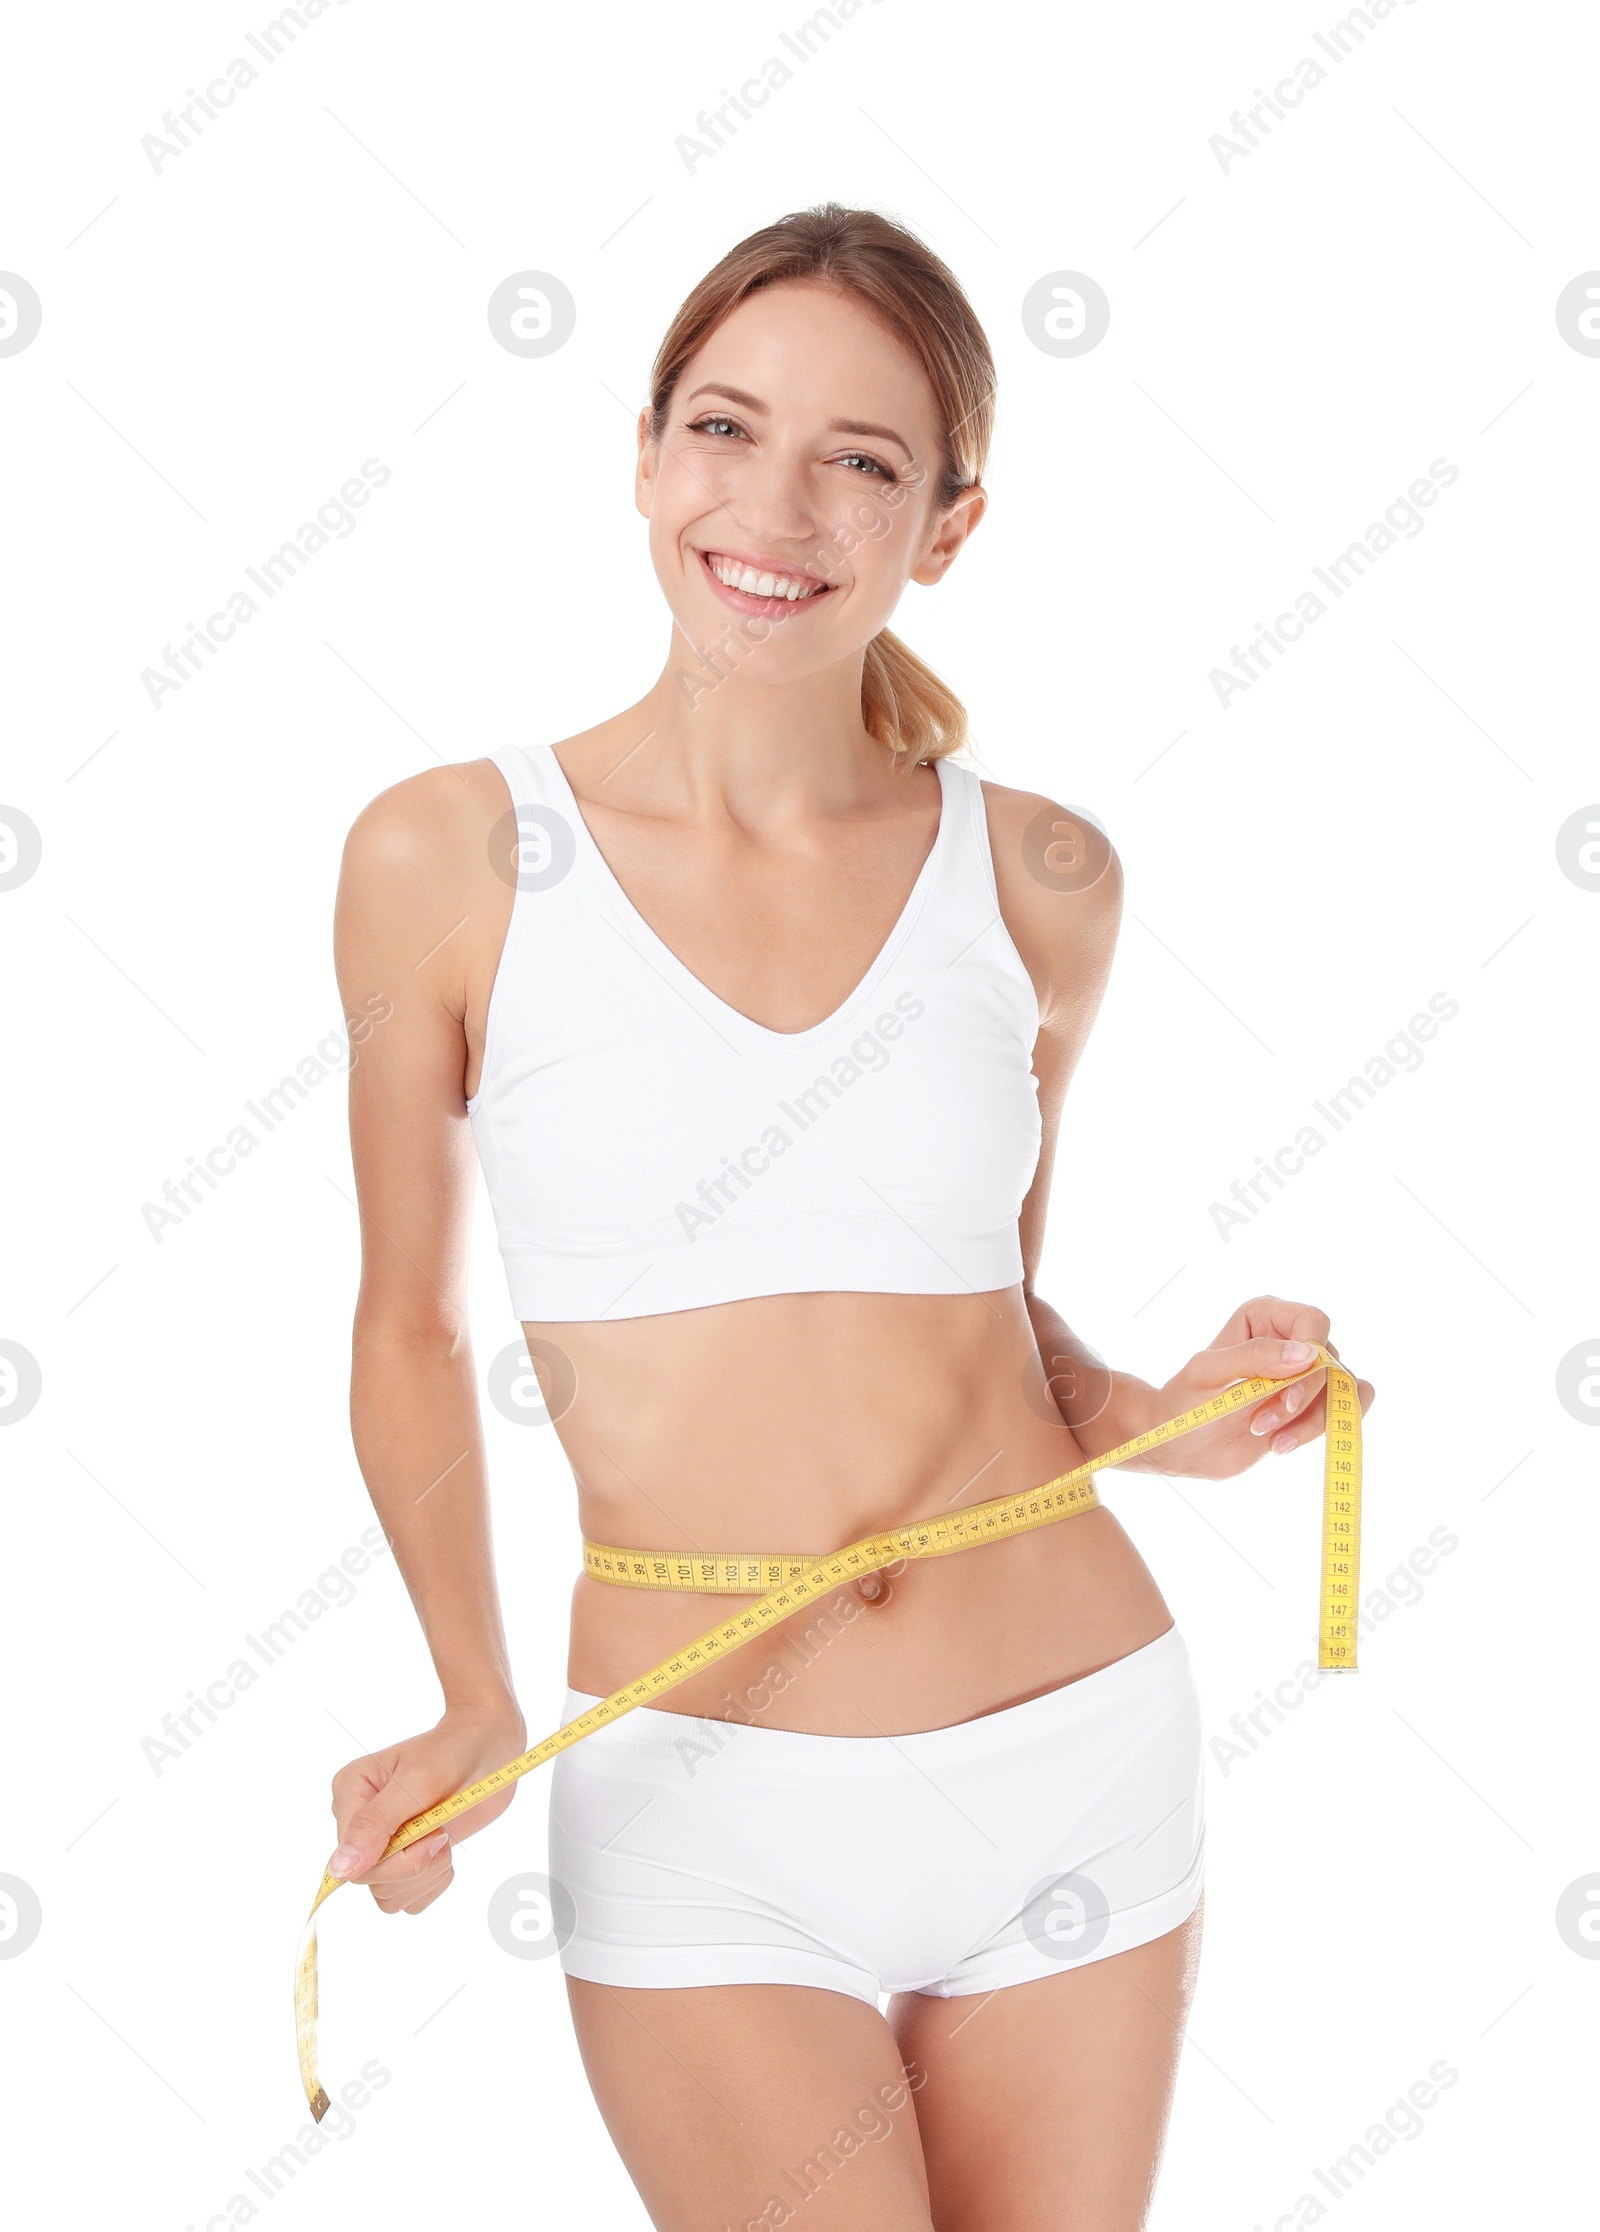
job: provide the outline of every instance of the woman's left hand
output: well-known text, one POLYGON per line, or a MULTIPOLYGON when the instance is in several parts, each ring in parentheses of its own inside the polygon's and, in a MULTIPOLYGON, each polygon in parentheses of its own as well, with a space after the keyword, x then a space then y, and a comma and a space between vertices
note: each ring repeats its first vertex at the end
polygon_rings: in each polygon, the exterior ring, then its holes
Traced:
MULTIPOLYGON (((1323 1311, 1274 1297, 1258 1297, 1240 1306, 1209 1348, 1201 1351, 1157 1392, 1154 1425, 1176 1416, 1246 1377, 1281 1378, 1302 1370, 1310 1354, 1295 1355, 1288 1343, 1318 1343, 1337 1359, 1339 1351, 1329 1338, 1330 1320, 1323 1311)), ((1323 1434, 1326 1417, 1326 1369, 1319 1367, 1276 1394, 1150 1454, 1153 1469, 1202 1478, 1229 1478, 1246 1470, 1269 1448, 1281 1454, 1323 1434)), ((1375 1395, 1371 1383, 1356 1379, 1360 1410, 1364 1418, 1375 1395)))

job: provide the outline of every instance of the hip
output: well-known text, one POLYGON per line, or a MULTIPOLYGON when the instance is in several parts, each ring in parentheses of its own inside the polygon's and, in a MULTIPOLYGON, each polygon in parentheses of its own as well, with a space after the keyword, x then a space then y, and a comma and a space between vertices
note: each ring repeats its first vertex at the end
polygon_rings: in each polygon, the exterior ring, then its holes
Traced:
MULTIPOLYGON (((1174 1624, 1143 1646, 1080 1680, 990 1714, 904 1736, 815 1734, 641 1708, 558 1759, 551 1794, 551 1870, 570 1911, 562 1964, 572 1976, 615 1986, 666 1988, 738 1983, 798 1983, 851 1993, 876 2006, 883 1991, 953 1997, 993 1991, 1126 1950, 1177 1927, 1196 1907, 1204 1874, 1204 1800, 1199 1704, 1183 1638, 1174 1624)), ((568 1719, 596 1701, 573 1688, 565 1700, 568 1719)))

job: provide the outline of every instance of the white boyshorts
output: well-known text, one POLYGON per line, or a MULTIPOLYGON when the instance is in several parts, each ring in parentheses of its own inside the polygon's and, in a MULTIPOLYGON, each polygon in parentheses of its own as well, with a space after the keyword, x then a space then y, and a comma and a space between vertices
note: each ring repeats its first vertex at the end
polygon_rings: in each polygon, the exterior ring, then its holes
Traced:
MULTIPOLYGON (((1198 1693, 1177 1626, 1099 1671, 1008 1709, 922 1733, 855 1737, 807 1733, 639 1708, 557 1758, 550 1793, 550 1872, 558 1909, 577 1918, 560 1952, 567 1974, 613 1986, 662 1989, 742 1983, 794 1984, 845 1992, 877 2005, 881 1993, 910 1990, 941 1998, 983 1993, 1117 1954, 1175 1929, 1198 1904, 1204 1872, 1203 1760, 1198 1693)), ((567 1721, 599 1700, 568 1690, 567 1721)))

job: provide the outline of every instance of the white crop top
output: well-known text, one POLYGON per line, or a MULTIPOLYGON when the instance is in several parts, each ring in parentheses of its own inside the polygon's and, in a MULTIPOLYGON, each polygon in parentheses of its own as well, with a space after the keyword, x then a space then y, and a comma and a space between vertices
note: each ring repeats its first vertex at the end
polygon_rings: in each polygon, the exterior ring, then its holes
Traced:
POLYGON ((943 802, 935 843, 883 948, 838 1011, 809 1030, 780 1034, 744 1017, 704 986, 649 927, 608 869, 551 747, 538 745, 490 754, 510 787, 519 833, 518 891, 490 999, 482 1082, 467 1107, 491 1199, 515 1315, 525 1322, 631 1318, 779 1293, 838 1290, 930 1294, 994 1291, 1022 1279, 1018 1215, 1036 1169, 1041 1133, 1032 1052, 1039 1024, 1035 989, 1000 916, 981 786, 972 771, 937 760, 943 802))

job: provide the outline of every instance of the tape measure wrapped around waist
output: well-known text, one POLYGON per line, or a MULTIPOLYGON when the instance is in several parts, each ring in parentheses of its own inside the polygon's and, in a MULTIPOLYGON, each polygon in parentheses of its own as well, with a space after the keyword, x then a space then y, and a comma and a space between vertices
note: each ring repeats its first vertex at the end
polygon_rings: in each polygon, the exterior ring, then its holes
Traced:
MULTIPOLYGON (((523 1755, 404 1823, 386 1845, 383 1859, 401 1851, 608 1724, 653 1700, 837 1588, 902 1560, 948 1555, 1027 1532, 1100 1505, 1092 1476, 1264 1399, 1318 1369, 1327 1372, 1319 1648, 1319 1669, 1356 1670, 1362 1456, 1360 1407, 1354 1375, 1320 1345, 1305 1370, 1279 1379, 1251 1378, 1041 1487, 867 1537, 838 1551, 819 1554, 629 1550, 584 1542, 585 1571, 608 1585, 700 1593, 756 1595, 758 1600, 547 1737, 523 1755)), ((316 2121, 331 2105, 317 2074, 317 1911, 343 1880, 325 1873, 305 1924, 296 1960, 295 1997, 297 2045, 303 2088, 316 2121)))

